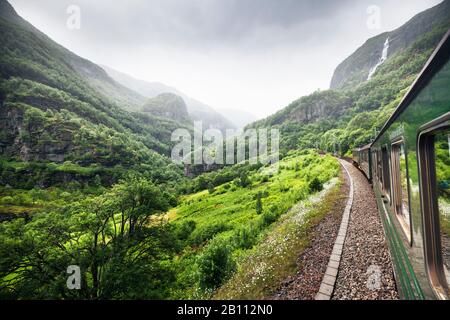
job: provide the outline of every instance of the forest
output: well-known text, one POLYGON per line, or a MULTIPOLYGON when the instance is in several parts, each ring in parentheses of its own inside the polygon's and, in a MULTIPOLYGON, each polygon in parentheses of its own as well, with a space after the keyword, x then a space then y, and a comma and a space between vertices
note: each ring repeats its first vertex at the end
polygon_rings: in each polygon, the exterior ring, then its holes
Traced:
MULTIPOLYGON (((258 167, 238 166, 235 176, 227 172, 201 175, 192 181, 189 188, 196 191, 176 198, 173 193, 140 176, 131 176, 108 188, 90 186, 79 192, 79 187, 22 190, 3 188, 1 206, 5 208, 29 208, 32 214, 0 224, 0 255, 4 257, 0 263, 2 298, 121 299, 207 298, 237 270, 243 271, 239 264, 249 255, 255 252, 283 215, 298 201, 307 201, 310 195, 321 191, 339 172, 337 161, 330 156, 320 156, 314 150, 299 152, 292 152, 277 164, 258 167), (64 290, 67 276, 63 271, 70 265, 78 265, 82 271, 82 290, 64 290)), ((307 235, 300 233, 301 241, 307 241, 307 235)))

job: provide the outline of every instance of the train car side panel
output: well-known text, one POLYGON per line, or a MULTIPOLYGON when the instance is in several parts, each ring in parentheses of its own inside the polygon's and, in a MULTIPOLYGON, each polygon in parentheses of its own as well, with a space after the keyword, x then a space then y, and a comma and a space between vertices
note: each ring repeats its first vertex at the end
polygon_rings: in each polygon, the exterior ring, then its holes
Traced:
POLYGON ((391 249, 395 253, 394 243, 400 256, 392 258, 397 260, 395 265, 399 283, 404 283, 403 296, 408 299, 433 298, 449 297, 444 295, 437 296, 436 288, 430 281, 430 266, 426 258, 427 253, 430 249, 423 244, 425 237, 423 227, 424 215, 429 215, 428 211, 423 212, 421 208, 420 178, 417 143, 419 135, 426 124, 450 112, 450 65, 447 52, 447 61, 427 82, 407 105, 385 129, 377 138, 373 144, 372 150, 378 152, 379 161, 370 165, 375 176, 373 180, 380 211, 385 214, 385 219, 386 228, 392 231, 390 235, 391 249), (381 165, 382 173, 376 165, 381 165))

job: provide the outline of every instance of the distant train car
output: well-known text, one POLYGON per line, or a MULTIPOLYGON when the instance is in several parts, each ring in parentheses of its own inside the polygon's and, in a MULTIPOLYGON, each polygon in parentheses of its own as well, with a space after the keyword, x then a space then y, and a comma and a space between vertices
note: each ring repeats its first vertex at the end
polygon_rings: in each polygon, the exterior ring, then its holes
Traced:
POLYGON ((371 144, 367 145, 353 150, 353 162, 358 168, 364 172, 364 173, 370 182, 372 178, 371 170, 372 166, 371 165, 372 160, 371 149, 370 150, 371 144))
POLYGON ((372 183, 392 258, 398 290, 403 299, 450 299, 450 119, 450 29, 394 113, 384 126, 367 151, 365 147, 356 150, 355 162, 366 172, 365 166, 368 161, 370 168, 368 178, 372 178, 372 183))

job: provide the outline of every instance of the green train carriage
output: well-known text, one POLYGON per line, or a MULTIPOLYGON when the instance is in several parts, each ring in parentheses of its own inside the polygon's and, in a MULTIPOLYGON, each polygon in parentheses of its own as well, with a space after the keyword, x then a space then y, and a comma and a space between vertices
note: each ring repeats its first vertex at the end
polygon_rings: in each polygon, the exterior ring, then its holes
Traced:
POLYGON ((373 159, 370 147, 371 147, 371 143, 362 147, 353 150, 353 163, 364 173, 367 178, 371 181, 372 175, 372 163, 373 159))
POLYGON ((378 135, 371 144, 354 151, 354 161, 365 173, 372 183, 394 266, 395 276, 399 293, 402 299, 450 299, 450 118, 450 30, 441 42, 404 98, 378 135))

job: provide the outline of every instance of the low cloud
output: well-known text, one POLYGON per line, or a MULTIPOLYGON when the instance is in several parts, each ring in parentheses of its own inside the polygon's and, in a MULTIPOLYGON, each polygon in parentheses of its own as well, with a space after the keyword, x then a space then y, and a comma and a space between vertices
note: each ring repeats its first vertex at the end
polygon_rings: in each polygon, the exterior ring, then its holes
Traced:
POLYGON ((336 65, 350 54, 369 37, 400 26, 415 14, 440 2, 439 0, 401 0, 397 1, 347 0, 188 0, 131 0, 127 1, 51 0, 30 1, 26 0, 11 0, 12 4, 21 15, 58 42, 84 57, 127 73, 145 80, 165 82, 194 97, 218 108, 243 108, 262 117, 274 112, 294 99, 320 88, 326 90, 336 65), (66 29, 67 8, 71 3, 81 7, 81 29, 75 31, 66 29), (377 5, 381 11, 381 28, 373 31, 367 28, 367 7, 377 5))

